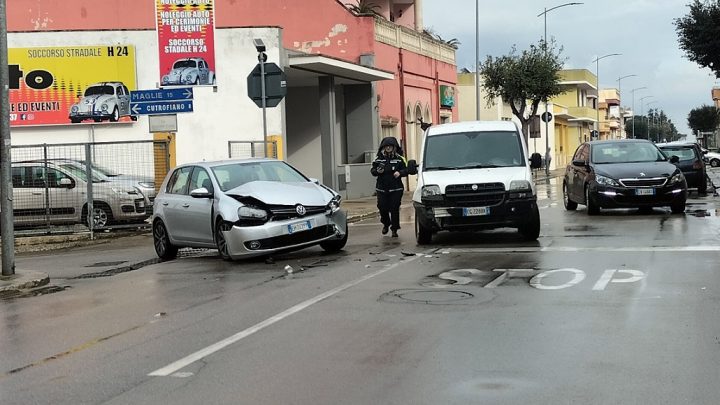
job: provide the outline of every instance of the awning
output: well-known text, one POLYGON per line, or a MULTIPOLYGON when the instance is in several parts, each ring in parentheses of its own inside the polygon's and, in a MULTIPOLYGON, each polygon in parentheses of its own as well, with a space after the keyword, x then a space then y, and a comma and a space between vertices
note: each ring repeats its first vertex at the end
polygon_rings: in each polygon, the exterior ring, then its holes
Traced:
POLYGON ((286 73, 288 77, 288 85, 293 87, 297 86, 316 85, 318 77, 325 76, 335 76, 337 84, 352 84, 365 83, 383 80, 393 80, 395 76, 392 72, 386 71, 320 55, 289 55, 286 73))

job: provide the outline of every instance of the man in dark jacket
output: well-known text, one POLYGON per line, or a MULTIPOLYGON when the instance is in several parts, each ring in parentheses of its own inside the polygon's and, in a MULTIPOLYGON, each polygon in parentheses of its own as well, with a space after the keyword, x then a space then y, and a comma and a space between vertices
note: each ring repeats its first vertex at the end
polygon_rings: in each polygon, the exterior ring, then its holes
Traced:
POLYGON ((401 179, 408 175, 405 159, 402 155, 402 150, 394 137, 386 137, 381 141, 379 150, 376 158, 372 165, 371 174, 377 178, 376 183, 377 204, 380 214, 381 221, 383 225, 382 232, 383 235, 387 234, 388 230, 392 229, 392 237, 398 237, 397 230, 400 229, 399 212, 404 185, 401 179))

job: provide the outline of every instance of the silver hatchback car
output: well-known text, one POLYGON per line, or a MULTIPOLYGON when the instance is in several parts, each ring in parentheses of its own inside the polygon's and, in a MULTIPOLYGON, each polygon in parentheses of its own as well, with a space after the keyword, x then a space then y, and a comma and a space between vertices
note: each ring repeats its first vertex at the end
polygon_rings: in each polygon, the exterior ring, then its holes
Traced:
POLYGON ((217 248, 221 257, 227 260, 256 256, 319 245, 327 251, 339 251, 345 246, 348 237, 347 214, 340 206, 340 196, 334 191, 305 176, 287 163, 272 159, 241 159, 180 165, 167 175, 155 200, 155 208, 152 221, 154 245, 157 255, 164 260, 174 259, 180 247, 217 248))

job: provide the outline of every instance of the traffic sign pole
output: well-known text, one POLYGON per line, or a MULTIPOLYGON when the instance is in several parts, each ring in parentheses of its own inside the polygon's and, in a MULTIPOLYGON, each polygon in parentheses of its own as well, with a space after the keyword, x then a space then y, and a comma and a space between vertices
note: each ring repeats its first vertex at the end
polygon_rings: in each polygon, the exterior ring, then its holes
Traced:
POLYGON ((266 92, 265 61, 266 57, 265 53, 261 52, 258 57, 260 66, 261 80, 261 86, 262 108, 263 130, 264 139, 265 157, 267 157, 267 126, 266 109, 267 107, 266 92))

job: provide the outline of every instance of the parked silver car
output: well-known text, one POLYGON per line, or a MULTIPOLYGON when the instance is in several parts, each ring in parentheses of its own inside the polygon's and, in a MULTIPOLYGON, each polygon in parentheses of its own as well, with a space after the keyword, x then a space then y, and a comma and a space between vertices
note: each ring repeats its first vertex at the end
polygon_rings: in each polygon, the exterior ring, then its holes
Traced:
POLYGON ((190 164, 177 167, 167 175, 156 198, 153 220, 153 236, 156 253, 163 260, 174 259, 179 247, 217 248, 222 258, 228 260, 246 257, 266 255, 274 252, 297 249, 319 244, 325 251, 339 251, 345 246, 348 235, 346 212, 340 208, 340 196, 334 191, 305 176, 287 163, 272 159, 242 159, 190 164))
MULTIPOLYGON (((33 225, 49 223, 55 224, 68 223, 87 223, 88 212, 87 195, 87 176, 85 171, 71 167, 62 167, 53 163, 35 162, 14 162, 11 169, 13 186, 13 207, 15 223, 19 225, 33 225)), ((92 180, 93 198, 92 222, 95 230, 117 222, 133 222, 145 220, 146 216, 144 199, 134 187, 105 181, 95 176, 92 180)))

